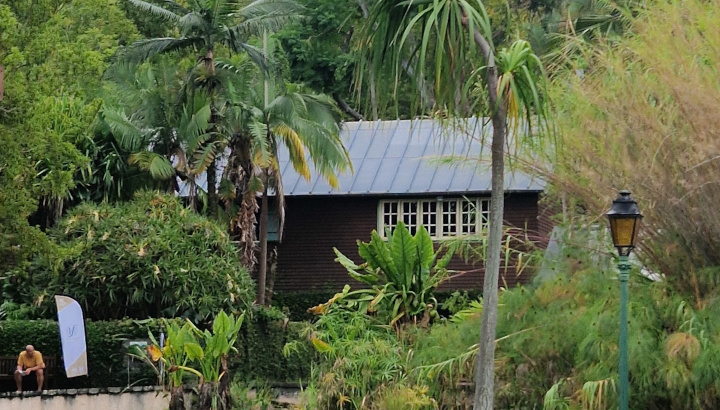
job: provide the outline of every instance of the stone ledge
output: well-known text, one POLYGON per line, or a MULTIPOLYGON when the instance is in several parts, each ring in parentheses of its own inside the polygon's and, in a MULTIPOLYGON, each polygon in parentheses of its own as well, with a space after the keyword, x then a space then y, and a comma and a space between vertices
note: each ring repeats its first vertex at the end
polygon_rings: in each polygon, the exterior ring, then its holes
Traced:
POLYGON ((59 389, 43 390, 42 392, 30 391, 23 391, 22 393, 12 392, 0 392, 0 398, 18 398, 43 397, 70 396, 68 397, 87 395, 112 394, 131 393, 158 392, 164 391, 163 390, 162 386, 134 386, 129 388, 121 387, 95 388, 63 389, 59 389))

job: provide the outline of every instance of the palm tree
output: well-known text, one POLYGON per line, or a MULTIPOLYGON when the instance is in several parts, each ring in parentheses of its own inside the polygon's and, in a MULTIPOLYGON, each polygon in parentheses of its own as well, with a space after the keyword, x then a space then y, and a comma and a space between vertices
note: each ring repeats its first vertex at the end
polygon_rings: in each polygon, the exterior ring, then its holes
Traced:
MULTIPOLYGON (((237 1, 228 0, 188 1, 186 7, 172 0, 164 0, 164 7, 140 0, 128 0, 141 10, 167 20, 178 30, 180 36, 146 39, 135 42, 126 50, 124 58, 129 61, 144 61, 158 54, 193 51, 197 53, 196 66, 191 76, 194 84, 187 84, 192 87, 202 87, 211 100, 210 124, 217 125, 217 107, 222 105, 215 101, 222 82, 217 78, 217 68, 223 69, 226 65, 216 65, 215 49, 221 45, 236 53, 247 53, 260 67, 267 67, 263 52, 247 43, 249 37, 258 35, 267 30, 275 30, 281 28, 284 23, 297 18, 301 7, 292 0, 257 0, 242 8, 237 1)), ((217 202, 216 156, 224 151, 216 143, 221 136, 215 128, 210 131, 210 138, 203 143, 209 161, 207 167, 207 192, 210 215, 217 216, 217 202)))
MULTIPOLYGON (((284 212, 284 197, 277 152, 282 144, 286 147, 290 161, 297 172, 306 179, 311 178, 309 160, 320 176, 328 180, 331 186, 337 187, 338 180, 335 173, 351 168, 349 156, 339 137, 340 123, 340 113, 333 99, 327 95, 308 94, 287 89, 284 83, 280 81, 280 87, 270 86, 268 94, 276 96, 265 105, 260 92, 253 93, 248 102, 237 102, 240 120, 233 139, 227 172, 242 198, 240 216, 235 223, 244 224, 239 231, 246 235, 254 230, 254 213, 258 210, 256 194, 262 190, 262 200, 260 220, 260 263, 258 271, 258 304, 265 304, 266 289, 267 256, 268 190, 274 190, 280 223, 279 234, 281 238, 284 212)), ((254 253, 254 237, 242 237, 241 241, 246 259, 250 259, 254 253)))
POLYGON ((189 90, 184 88, 176 66, 164 58, 154 65, 120 65, 112 67, 106 74, 107 79, 104 104, 99 116, 100 122, 108 128, 120 147, 131 153, 128 162, 149 173, 152 178, 158 181, 168 181, 164 188, 175 193, 179 189, 176 176, 185 181, 190 188, 188 193, 191 208, 196 208, 197 187, 196 182, 199 175, 206 170, 210 161, 207 146, 203 147, 203 143, 210 138, 210 130, 214 125, 210 123, 211 103, 209 96, 202 90, 189 90))
MULTIPOLYGON (((488 16, 481 2, 468 0, 392 0, 376 2, 362 31, 361 58, 356 76, 359 86, 368 81, 366 73, 388 73, 396 83, 406 70, 402 65, 407 62, 412 65, 413 78, 416 84, 433 84, 435 111, 449 116, 490 115, 493 128, 491 148, 491 199, 486 268, 483 291, 484 305, 480 332, 481 336, 479 353, 476 360, 474 409, 493 409, 494 390, 494 343, 497 318, 497 294, 503 226, 505 153, 504 148, 509 114, 512 124, 517 124, 518 115, 530 120, 533 112, 544 120, 546 111, 542 106, 540 95, 539 61, 526 42, 513 46, 501 53, 497 59, 488 16), (483 93, 471 92, 479 86, 483 93)), ((424 106, 426 97, 420 94, 418 107, 424 106)))

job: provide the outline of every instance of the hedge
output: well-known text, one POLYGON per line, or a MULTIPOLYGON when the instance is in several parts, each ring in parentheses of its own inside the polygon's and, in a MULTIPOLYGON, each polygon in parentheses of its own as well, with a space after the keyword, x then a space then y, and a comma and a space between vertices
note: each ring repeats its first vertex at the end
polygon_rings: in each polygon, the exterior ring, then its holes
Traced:
MULTIPOLYGON (((163 327, 163 320, 150 319, 142 321, 127 320, 115 321, 86 321, 86 335, 89 375, 68 379, 65 374, 62 359, 62 351, 57 322, 48 320, 0 320, 0 356, 17 356, 30 343, 45 356, 56 355, 57 361, 55 388, 77 388, 123 386, 128 386, 128 354, 122 343, 129 339, 147 339, 149 330, 158 337, 163 327)), ((312 358, 294 355, 286 359, 282 353, 284 343, 298 338, 300 323, 290 323, 257 315, 243 323, 237 345, 239 353, 231 357, 231 372, 241 378, 277 382, 296 382, 307 379, 312 358)), ((156 385, 157 377, 153 370, 136 359, 135 366, 131 366, 130 383, 134 385, 156 385)), ((0 385, 0 390, 13 389, 12 382, 0 385)))

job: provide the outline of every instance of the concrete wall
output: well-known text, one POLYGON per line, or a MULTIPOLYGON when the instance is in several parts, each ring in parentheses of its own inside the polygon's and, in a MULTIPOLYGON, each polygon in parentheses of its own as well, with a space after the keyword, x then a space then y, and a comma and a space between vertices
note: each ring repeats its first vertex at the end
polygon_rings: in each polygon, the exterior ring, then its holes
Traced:
POLYGON ((30 397, 0 397, 0 409, 45 410, 102 410, 106 409, 131 410, 164 410, 168 408, 169 397, 160 391, 151 391, 149 392, 127 392, 119 394, 103 394, 91 395, 87 394, 77 395, 45 395, 30 397))

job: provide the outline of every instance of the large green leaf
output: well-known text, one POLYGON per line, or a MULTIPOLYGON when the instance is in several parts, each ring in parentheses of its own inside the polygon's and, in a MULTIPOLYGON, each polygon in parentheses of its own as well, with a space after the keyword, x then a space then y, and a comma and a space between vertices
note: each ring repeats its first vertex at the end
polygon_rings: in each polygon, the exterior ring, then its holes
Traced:
POLYGON ((351 260, 341 253, 337 248, 332 248, 337 256, 335 260, 345 267, 349 274, 352 278, 361 282, 373 285, 380 281, 380 277, 376 273, 372 271, 357 265, 351 260), (361 270, 363 270, 368 273, 361 273, 361 270))
POLYGON ((395 228, 392 237, 392 241, 391 254, 397 268, 400 284, 409 289, 412 285, 415 267, 418 262, 417 246, 415 240, 410 233, 404 223, 400 221, 395 228))
POLYGON ((358 240, 358 251, 360 256, 367 261, 369 267, 373 269, 380 269, 384 274, 388 282, 398 282, 398 269, 392 256, 389 247, 375 231, 373 231, 370 243, 363 243, 358 240))
POLYGON ((225 336, 228 329, 231 328, 231 320, 229 316, 222 309, 216 317, 213 322, 213 333, 216 335, 220 335, 225 336))
POLYGON ((204 352, 202 348, 199 344, 192 342, 188 343, 185 343, 183 346, 186 356, 187 355, 188 359, 192 361, 197 360, 202 360, 204 357, 204 352))
POLYGON ((435 257, 435 253, 432 240, 426 228, 422 224, 418 229, 418 230, 415 236, 415 240, 417 248, 418 258, 419 263, 422 269, 429 271, 432 267, 435 257))

